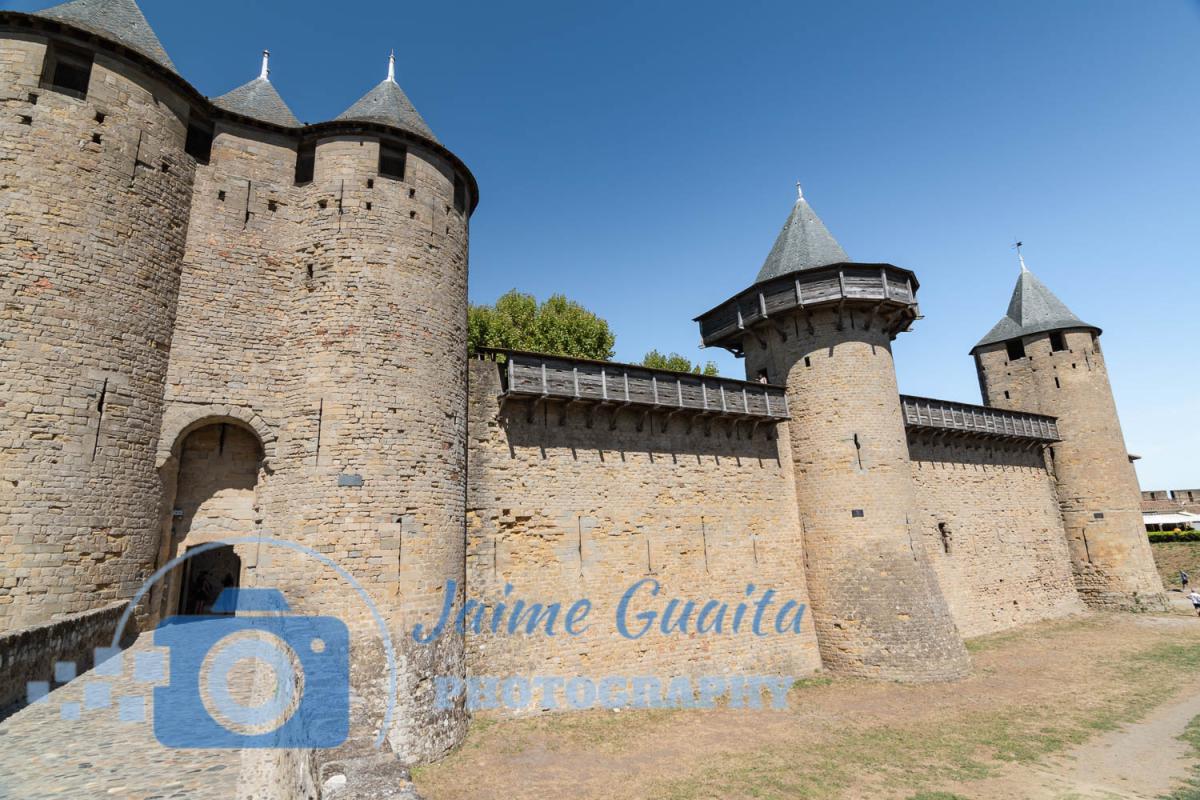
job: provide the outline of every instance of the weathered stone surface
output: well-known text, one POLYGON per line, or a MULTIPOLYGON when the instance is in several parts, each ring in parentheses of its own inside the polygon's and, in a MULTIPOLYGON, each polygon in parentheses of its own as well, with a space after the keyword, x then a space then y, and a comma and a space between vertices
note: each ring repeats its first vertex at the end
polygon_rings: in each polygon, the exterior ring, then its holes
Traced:
POLYGON ((976 636, 1040 620, 1083 612, 1084 607, 1072 582, 1072 569, 1053 484, 1047 471, 1041 447, 1031 449, 1023 444, 969 437, 936 438, 909 434, 910 461, 917 509, 913 524, 931 561, 957 627, 964 636, 976 636))
POLYGON ((0 320, 0 550, 4 555, 4 580, 0 581, 0 626, 11 631, 128 598, 153 569, 158 545, 156 527, 161 492, 154 464, 185 237, 188 229, 194 161, 183 152, 187 107, 175 92, 101 52, 96 58, 86 100, 39 86, 45 42, 8 38, 0 52, 0 85, 4 86, 0 128, 0 320))
POLYGON ((637 611, 662 610, 670 599, 721 600, 734 607, 746 597, 747 586, 774 590, 779 598, 808 602, 787 440, 767 428, 719 421, 668 419, 665 412, 641 420, 640 411, 598 411, 589 428, 586 409, 541 404, 528 422, 528 402, 497 403, 500 387, 497 363, 472 360, 467 559, 468 594, 494 608, 508 586, 526 602, 561 603, 564 611, 579 597, 592 600, 588 631, 579 636, 473 633, 467 635, 468 672, 489 675, 647 675, 662 676, 736 673, 806 675, 820 668, 812 620, 806 612, 801 634, 756 636, 747 629, 738 634, 707 635, 651 632, 636 640, 621 637, 614 623, 621 595, 635 582, 650 577, 663 587, 659 598, 637 595, 637 611))
POLYGON ((823 665, 835 671, 868 677, 916 681, 962 678, 969 669, 969 658, 914 524, 916 505, 888 330, 879 324, 868 326, 868 312, 852 308, 846 315, 834 310, 815 310, 803 321, 789 320, 780 328, 744 337, 747 375, 765 373, 771 382, 786 383, 791 420, 787 427, 791 439, 795 492, 803 533, 804 557, 823 665))
POLYGON ((1129 459, 1097 334, 1090 330, 1060 331, 1062 349, 1054 350, 1050 331, 1024 337, 1024 357, 1011 359, 1004 342, 979 348, 975 355, 984 402, 1002 408, 1015 408, 1056 416, 1063 441, 1049 448, 1050 468, 1055 478, 1066 538, 1070 548, 1078 590, 1090 606, 1123 609, 1165 609, 1165 595, 1154 564, 1141 513, 1141 497, 1135 471, 1129 459))

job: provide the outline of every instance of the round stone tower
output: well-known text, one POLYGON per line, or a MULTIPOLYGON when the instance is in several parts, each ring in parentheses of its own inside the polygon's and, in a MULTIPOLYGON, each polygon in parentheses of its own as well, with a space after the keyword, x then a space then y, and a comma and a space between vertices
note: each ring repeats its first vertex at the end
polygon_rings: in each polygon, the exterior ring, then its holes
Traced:
POLYGON ((202 99, 182 81, 133 0, 76 0, 34 15, 0 12, 0 72, 6 109, 0 124, 5 157, 1 159, 0 292, 0 503, 0 630, 20 628, 130 597, 153 568, 157 549, 156 523, 160 492, 154 461, 191 194, 193 162, 184 152, 190 105, 202 99))
MULTIPOLYGON (((435 709, 435 678, 464 675, 462 637, 451 629, 431 643, 417 644, 411 635, 415 624, 430 626, 439 618, 448 581, 460 597, 464 586, 468 227, 478 190, 467 167, 440 144, 395 81, 392 66, 386 79, 335 121, 307 127, 299 146, 293 251, 297 279, 304 286, 287 323, 292 361, 284 388, 284 449, 272 481, 275 493, 287 499, 276 532, 322 549, 363 582, 389 621, 399 656, 398 706, 389 739, 396 752, 411 762, 438 755, 458 741, 466 730, 463 709, 435 709)), ((376 680, 383 672, 378 651, 352 663, 355 676, 376 680)), ((349 594, 343 608, 324 609, 344 616, 358 605, 349 594)))
POLYGON ((699 318, 704 343, 724 346, 745 357, 748 378, 786 385, 790 417, 787 429, 790 436, 812 609, 824 666, 839 673, 908 681, 944 680, 964 676, 970 662, 921 543, 909 528, 914 507, 907 446, 891 352, 891 340, 917 317, 916 280, 911 272, 889 265, 852 263, 801 195, 752 287, 699 318))
POLYGON ((1100 329, 1079 319, 1026 267, 1022 256, 1020 273, 1006 316, 973 348, 984 404, 1056 416, 1062 441, 1050 447, 1048 452, 1072 557, 1077 588, 1089 605, 1126 610, 1162 609, 1166 602, 1141 519, 1139 483, 1126 448, 1099 341, 1100 329))

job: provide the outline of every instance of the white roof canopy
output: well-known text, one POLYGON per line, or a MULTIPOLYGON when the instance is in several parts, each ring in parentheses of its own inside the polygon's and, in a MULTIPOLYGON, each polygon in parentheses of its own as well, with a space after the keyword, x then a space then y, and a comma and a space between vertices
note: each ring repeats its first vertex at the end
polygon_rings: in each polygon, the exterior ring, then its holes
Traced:
POLYGON ((1144 513, 1143 515, 1145 524, 1179 524, 1200 523, 1200 514, 1181 512, 1171 513, 1144 513))

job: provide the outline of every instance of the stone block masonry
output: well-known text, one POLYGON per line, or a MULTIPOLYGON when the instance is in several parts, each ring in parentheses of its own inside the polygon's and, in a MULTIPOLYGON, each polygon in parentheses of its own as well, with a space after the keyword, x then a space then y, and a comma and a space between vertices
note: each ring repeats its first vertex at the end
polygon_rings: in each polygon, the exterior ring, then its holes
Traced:
POLYGON ((93 667, 94 649, 110 647, 119 621, 127 605, 123 600, 91 610, 65 616, 56 621, 28 627, 12 632, 0 632, 0 719, 23 706, 27 699, 27 683, 32 682, 55 683, 55 664, 59 662, 71 663, 79 674, 93 667))
POLYGON ((500 403, 499 364, 472 360, 467 546, 467 595, 493 608, 509 584, 515 595, 548 604, 588 597, 594 604, 587 633, 577 636, 467 634, 467 672, 486 675, 557 675, 564 676, 647 675, 762 674, 804 675, 821 668, 814 629, 807 611, 800 636, 648 634, 636 641, 621 637, 612 621, 621 595, 638 580, 649 577, 661 583, 663 593, 656 601, 641 595, 639 610, 662 607, 669 598, 722 599, 733 605, 744 599, 747 584, 808 604, 787 437, 762 426, 751 435, 751 425, 670 419, 662 412, 639 424, 639 413, 601 410, 590 423, 587 409, 556 402, 538 405, 529 420, 531 400, 500 403))
POLYGON ((1062 441, 1049 447, 1048 454, 1078 589, 1089 605, 1114 609, 1165 609, 1165 601, 1142 520, 1140 489, 1125 444, 1097 331, 1069 330, 1023 337, 1020 350, 1009 350, 1004 343, 977 348, 976 360, 984 402, 1002 408, 1014 408, 1057 416, 1062 441))
POLYGON ((0 217, 0 451, 4 460, 0 491, 0 550, 4 555, 4 579, 0 585, 0 626, 9 630, 53 620, 131 596, 153 568, 158 547, 157 522, 161 490, 154 464, 185 239, 189 222, 194 161, 183 152, 188 107, 176 91, 101 53, 95 59, 86 100, 44 87, 39 83, 46 42, 7 37, 0 53, 0 80, 3 86, 0 167, 0 217))
POLYGON ((936 437, 909 432, 909 453, 916 505, 914 526, 931 562, 956 625, 964 636, 977 636, 1028 623, 1083 612, 1085 608, 1074 587, 1070 559, 1053 484, 1041 447, 977 437, 936 437))
POLYGON ((794 492, 803 532, 805 564, 824 666, 839 672, 866 677, 919 681, 955 679, 967 673, 970 662, 923 545, 914 532, 915 500, 888 329, 879 324, 869 325, 867 314, 818 309, 803 321, 793 317, 781 328, 745 337, 747 374, 763 372, 773 381, 786 382, 792 419, 788 426, 794 463, 794 492))
MULTIPOLYGON (((296 144, 283 137, 264 136, 244 126, 217 126, 210 164, 199 168, 194 203, 204 211, 189 235, 180 305, 181 319, 172 354, 167 400, 171 419, 192 412, 196 424, 226 424, 215 403, 241 410, 235 425, 256 416, 279 440, 257 487, 258 520, 247 532, 284 537, 329 555, 367 586, 375 603, 395 622, 398 646, 408 641, 403 629, 438 612, 444 581, 462 579, 466 409, 465 362, 466 218, 453 208, 454 171, 431 151, 410 147, 402 180, 377 175, 379 141, 345 134, 317 140, 315 178, 298 186, 294 180, 296 144)), ((426 711, 432 672, 461 673, 462 641, 452 636, 436 647, 403 655, 404 670, 393 743, 415 761, 456 742, 465 718, 426 711)), ((357 665, 358 674, 378 681, 380 653, 366 608, 351 599, 349 587, 314 583, 297 560, 283 556, 253 568, 253 580, 283 586, 300 611, 342 616, 362 638, 355 650, 374 654, 357 665)), ((195 532, 171 539, 169 557, 202 540, 195 532)), ((181 469, 171 458, 163 467, 165 484, 181 469)), ((363 714, 377 721, 382 698, 374 710, 363 714)), ((174 520, 164 518, 165 534, 174 520)))

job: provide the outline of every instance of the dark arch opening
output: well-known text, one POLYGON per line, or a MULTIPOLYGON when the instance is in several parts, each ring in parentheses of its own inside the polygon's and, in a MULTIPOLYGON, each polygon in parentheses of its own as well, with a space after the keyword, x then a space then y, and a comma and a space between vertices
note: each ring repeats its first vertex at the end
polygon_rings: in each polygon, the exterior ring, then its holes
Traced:
MULTIPOLYGON (((163 564, 200 545, 233 537, 253 536, 260 525, 258 490, 264 462, 264 448, 255 432, 239 422, 218 420, 186 429, 173 451, 175 455, 164 472, 164 499, 167 503, 160 556, 163 564)), ((245 546, 216 547, 197 555, 171 571, 161 601, 161 615, 210 613, 221 589, 245 585, 245 570, 253 565, 245 546)))

